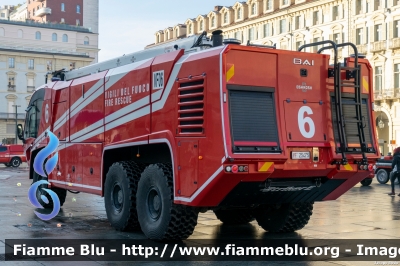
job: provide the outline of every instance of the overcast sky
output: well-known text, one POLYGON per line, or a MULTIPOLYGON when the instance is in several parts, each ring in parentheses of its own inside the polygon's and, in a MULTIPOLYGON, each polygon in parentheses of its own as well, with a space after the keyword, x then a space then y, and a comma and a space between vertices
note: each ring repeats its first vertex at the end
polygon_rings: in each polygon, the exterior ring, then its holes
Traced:
MULTIPOLYGON (((107 0, 100 0, 99 15, 99 22, 100 26, 99 35, 99 59, 102 61, 126 54, 141 50, 147 45, 153 43, 155 39, 154 34, 157 30, 162 30, 169 26, 174 26, 179 23, 184 23, 187 18, 194 18, 201 14, 206 14, 213 9, 215 5, 228 6, 232 6, 237 1, 231 0, 205 0, 199 1, 185 0, 149 0, 145 1, 133 0, 117 0, 113 1, 107 0)), ((14 5, 25 2, 21 0, 0 0, 0 5, 14 5)))

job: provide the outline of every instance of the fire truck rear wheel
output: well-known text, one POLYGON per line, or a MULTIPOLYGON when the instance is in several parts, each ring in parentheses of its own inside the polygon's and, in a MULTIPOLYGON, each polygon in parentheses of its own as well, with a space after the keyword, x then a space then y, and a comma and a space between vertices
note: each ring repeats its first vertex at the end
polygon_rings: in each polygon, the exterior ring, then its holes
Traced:
POLYGON ((21 159, 17 157, 16 157, 12 158, 12 159, 10 163, 12 167, 19 167, 21 163, 21 159))
POLYGON ((108 219, 112 226, 117 230, 121 231, 136 230, 140 229, 137 216, 136 205, 136 199, 137 185, 141 174, 145 167, 144 164, 138 163, 131 161, 122 161, 113 164, 109 169, 106 177, 104 195, 105 206, 108 219))
POLYGON ((388 171, 387 171, 384 169, 380 169, 376 172, 376 176, 377 180, 380 184, 386 184, 389 180, 389 175, 388 171))
POLYGON ((195 208, 187 206, 174 204, 173 201, 174 196, 173 183, 173 177, 171 164, 152 164, 147 167, 142 174, 138 185, 137 200, 137 208, 139 221, 142 231, 148 238, 156 240, 178 240, 185 239, 191 235, 194 229, 197 224, 198 212, 195 208))
MULTIPOLYGON (((39 186, 36 192, 36 197, 41 205, 46 209, 52 209, 53 207, 53 202, 50 196, 45 190, 41 189, 42 188, 46 188, 47 190, 48 186, 46 185, 42 185, 40 186, 39 186), (42 195, 46 197, 47 198, 49 202, 47 203, 44 202, 41 197, 42 195)), ((57 188, 53 187, 51 190, 56 193, 58 197, 60 202, 60 206, 63 206, 64 203, 66 198, 67 190, 61 188, 57 188)), ((33 177, 33 183, 34 183, 41 180, 47 180, 47 178, 45 178, 34 172, 33 177)))
POLYGON ((252 211, 247 209, 233 209, 229 210, 214 210, 214 212, 216 216, 219 220, 225 224, 232 225, 246 224, 254 220, 254 217, 252 211))
POLYGON ((372 178, 366 178, 360 182, 362 186, 369 186, 372 182, 372 178))
POLYGON ((270 232, 280 233, 293 232, 302 229, 308 222, 312 214, 313 207, 313 203, 293 203, 291 204, 283 204, 279 206, 267 206, 261 207, 255 211, 255 216, 258 223, 263 229, 270 232))

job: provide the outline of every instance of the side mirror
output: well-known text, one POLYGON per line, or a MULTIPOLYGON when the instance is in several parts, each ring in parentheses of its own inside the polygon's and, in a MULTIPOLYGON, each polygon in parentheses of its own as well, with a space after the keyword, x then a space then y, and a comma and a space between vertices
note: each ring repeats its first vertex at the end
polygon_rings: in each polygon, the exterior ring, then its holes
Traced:
POLYGON ((17 134, 19 139, 23 141, 25 140, 23 134, 23 126, 20 124, 18 124, 17 127, 17 134))

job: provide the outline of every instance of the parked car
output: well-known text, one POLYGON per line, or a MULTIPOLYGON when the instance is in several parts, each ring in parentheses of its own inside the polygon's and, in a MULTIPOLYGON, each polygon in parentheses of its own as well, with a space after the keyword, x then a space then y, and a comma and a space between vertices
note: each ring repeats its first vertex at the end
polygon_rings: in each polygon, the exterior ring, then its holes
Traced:
POLYGON ((4 145, 0 146, 0 163, 4 164, 8 167, 19 167, 22 162, 27 162, 26 157, 24 153, 23 146, 21 145, 4 145))

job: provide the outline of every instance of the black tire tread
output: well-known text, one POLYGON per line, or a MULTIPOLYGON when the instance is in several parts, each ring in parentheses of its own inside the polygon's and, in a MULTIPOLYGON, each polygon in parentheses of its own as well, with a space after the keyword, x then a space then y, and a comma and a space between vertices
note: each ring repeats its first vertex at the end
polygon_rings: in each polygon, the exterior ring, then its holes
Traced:
POLYGON ((251 210, 243 209, 234 209, 230 210, 214 210, 214 212, 216 216, 219 220, 225 224, 230 225, 235 225, 246 224, 254 220, 254 218, 253 214, 251 210))
POLYGON ((369 186, 372 182, 372 178, 366 178, 360 182, 362 186, 369 186))
POLYGON ((114 166, 115 167, 121 167, 123 172, 125 172, 126 176, 129 180, 128 181, 128 188, 130 192, 129 213, 128 218, 122 226, 115 229, 121 231, 130 231, 139 230, 140 226, 138 220, 137 212, 136 207, 136 194, 139 180, 141 174, 145 168, 145 164, 132 161, 121 161, 113 164, 110 168, 114 166))
POLYGON ((162 171, 164 176, 166 177, 167 185, 170 190, 170 199, 172 203, 169 211, 171 215, 171 218, 165 231, 158 235, 155 239, 160 240, 182 240, 187 238, 193 233, 194 229, 197 224, 198 212, 195 208, 188 206, 176 204, 173 203, 174 197, 173 177, 172 166, 170 163, 163 164, 162 162, 157 164, 150 165, 146 168, 154 168, 162 171))
POLYGON ((287 233, 302 229, 308 222, 312 214, 313 207, 313 203, 295 203, 287 205, 287 209, 288 208, 286 213, 282 223, 279 223, 272 226, 269 222, 268 216, 268 212, 264 212, 260 213, 256 217, 258 223, 264 230, 275 233, 287 233))

